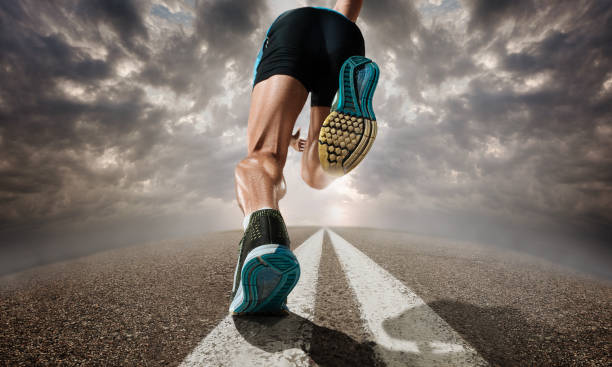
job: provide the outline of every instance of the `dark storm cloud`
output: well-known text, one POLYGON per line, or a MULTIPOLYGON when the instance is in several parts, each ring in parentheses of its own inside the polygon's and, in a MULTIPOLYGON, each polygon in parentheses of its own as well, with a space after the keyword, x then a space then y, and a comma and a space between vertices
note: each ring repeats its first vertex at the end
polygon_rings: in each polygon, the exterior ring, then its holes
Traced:
POLYGON ((380 0, 375 2, 371 1, 364 1, 360 18, 361 19, 380 30, 380 35, 385 34, 392 37, 384 38, 378 40, 387 43, 395 42, 395 46, 402 47, 408 45, 407 41, 410 33, 415 31, 420 25, 420 17, 418 12, 411 1, 380 0), (404 42, 396 42, 402 40, 404 42))
POLYGON ((200 2, 197 10, 198 17, 196 25, 196 30, 200 37, 207 39, 214 47, 227 47, 233 44, 240 43, 244 37, 250 36, 253 31, 260 25, 260 19, 267 7, 264 1, 259 0, 255 1, 204 1, 200 2))
MULTIPOLYGON (((110 51, 111 54, 121 54, 125 53, 132 54, 143 59, 147 59, 149 51, 146 46, 146 42, 148 38, 148 31, 144 23, 143 14, 147 9, 147 5, 144 1, 132 0, 82 0, 77 4, 70 3, 64 4, 66 10, 75 18, 82 23, 87 30, 95 30, 100 34, 102 25, 108 26, 114 34, 117 45, 113 45, 110 51)), ((106 42, 108 47, 112 45, 106 42)), ((113 55, 110 57, 115 57, 120 55, 113 55)))
POLYGON ((111 25, 115 32, 123 38, 131 40, 135 37, 139 37, 148 38, 148 33, 142 18, 142 9, 139 9, 136 3, 130 0, 82 0, 77 6, 77 14, 93 21, 105 23, 111 25))
MULTIPOLYGON (((191 36, 181 32, 170 35, 161 47, 155 51, 156 55, 148 62, 141 74, 142 80, 153 85, 168 85, 177 93, 192 93, 195 97, 194 110, 201 109, 207 106, 209 98, 228 86, 220 85, 222 78, 228 71, 228 64, 234 63, 234 69, 239 71, 238 75, 241 85, 248 85, 251 76, 249 72, 255 57, 260 40, 251 38, 255 31, 264 27, 260 20, 268 8, 263 1, 201 1, 195 5, 194 32, 191 36), (202 52, 203 47, 206 51, 202 52)), ((223 120, 228 116, 222 116, 223 120)))
MULTIPOLYGON (((397 13, 404 10, 407 19, 419 22, 408 31, 371 35, 370 44, 378 45, 370 55, 383 57, 388 52, 396 52, 397 85, 407 92, 411 102, 420 104, 414 115, 392 113, 402 101, 401 96, 385 90, 390 96, 380 101, 379 119, 390 124, 388 133, 381 129, 381 140, 356 181, 361 191, 372 195, 395 191, 399 196, 429 200, 431 205, 452 214, 467 209, 485 216, 495 213, 513 222, 559 225, 566 230, 603 240, 609 235, 612 224, 612 125, 612 90, 609 84, 612 67, 612 3, 603 1, 563 2, 466 1, 469 19, 464 37, 451 31, 449 24, 434 19, 429 26, 422 17, 414 19, 412 8, 398 9, 396 3, 378 11, 396 11, 396 24, 385 24, 385 28, 406 29, 405 23, 397 13), (421 97, 422 90, 441 85, 446 88, 433 89, 435 97, 421 97), (465 86, 462 93, 449 93, 448 88, 462 82, 465 86), (493 68, 483 66, 483 57, 493 57, 497 65, 493 68), (416 36, 422 43, 407 40, 416 36)), ((364 14, 364 19, 373 30, 376 24, 364 14)))
MULTIPOLYGON (((144 2, 114 1, 65 1, 57 6, 36 2, 3 2, 0 7, 0 72, 3 82, 0 88, 0 191, 0 225, 3 230, 28 230, 43 224, 72 221, 90 217, 103 218, 127 211, 147 215, 172 210, 185 200, 192 203, 209 198, 232 198, 233 165, 242 152, 239 146, 221 148, 225 144, 219 136, 224 127, 209 120, 207 129, 197 131, 194 125, 177 123, 185 111, 177 112, 172 105, 155 105, 150 102, 150 87, 161 88, 154 91, 172 97, 170 90, 199 102, 189 112, 197 114, 212 95, 226 92, 220 83, 227 70, 226 63, 233 60, 236 64, 249 63, 245 48, 254 53, 248 38, 258 24, 259 11, 246 6, 242 13, 238 2, 227 2, 220 6, 210 3, 200 3, 191 8, 196 31, 188 34, 178 26, 166 34, 157 34, 148 29, 146 17, 151 6, 144 2), (232 42, 218 42, 218 35, 206 32, 228 23, 242 23, 232 35, 232 42), (142 71, 121 76, 121 69, 125 63, 142 62, 142 71), (209 49, 201 53, 203 44, 209 49)), ((246 122, 244 114, 233 115, 218 106, 212 116, 213 120, 224 121, 226 129, 246 122)), ((154 26, 164 23, 164 19, 153 18, 154 26)))
POLYGON ((492 32, 503 22, 509 20, 515 20, 527 18, 534 14, 534 4, 532 0, 498 0, 494 1, 480 0, 468 1, 470 9, 470 20, 468 25, 470 30, 480 30, 486 32, 492 32))
POLYGON ((427 85, 438 85, 448 77, 457 77, 474 71, 474 66, 468 54, 463 51, 461 45, 456 43, 453 36, 453 31, 439 24, 434 24, 430 27, 426 27, 422 21, 422 16, 411 1, 397 1, 369 2, 365 1, 361 17, 371 30, 364 35, 366 39, 366 53, 370 55, 376 55, 378 62, 383 64, 395 61, 400 72, 397 82, 401 85, 405 86, 411 99, 417 101, 422 101, 421 92, 427 85))
MULTIPOLYGON (((247 119, 253 62, 269 24, 280 12, 273 1, 89 1, 65 0, 56 2, 24 1, 0 1, 0 230, 11 231, 16 242, 24 232, 50 225, 78 226, 83 222, 96 230, 97 219, 120 222, 129 217, 173 218, 174 213, 190 213, 207 200, 224 201, 228 208, 233 197, 233 167, 244 152, 244 129, 247 119)), ((374 104, 381 127, 371 154, 352 176, 354 186, 369 198, 401 198, 412 210, 432 213, 421 233, 432 232, 450 218, 461 218, 456 228, 484 228, 494 221, 513 228, 554 229, 603 238, 612 226, 612 4, 608 1, 414 1, 365 1, 359 21, 366 43, 366 54, 380 64, 382 73, 374 104)), ((404 227, 402 211, 394 200, 379 215, 394 226, 404 227)), ((489 238, 500 237, 492 229, 489 238)))
MULTIPOLYGON (((22 2, 5 2, 0 5, 1 16, 0 21, 0 46, 3 52, 0 56, 3 67, 3 98, 14 98, 16 93, 31 93, 32 97, 44 93, 44 89, 33 89, 34 84, 41 88, 50 87, 53 78, 64 77, 78 81, 88 81, 105 77, 109 75, 109 67, 104 61, 93 58, 78 48, 70 46, 66 41, 66 37, 60 33, 40 32, 37 28, 42 26, 39 21, 30 17, 23 7, 22 2)), ((8 107, 15 103, 6 103, 8 107)))

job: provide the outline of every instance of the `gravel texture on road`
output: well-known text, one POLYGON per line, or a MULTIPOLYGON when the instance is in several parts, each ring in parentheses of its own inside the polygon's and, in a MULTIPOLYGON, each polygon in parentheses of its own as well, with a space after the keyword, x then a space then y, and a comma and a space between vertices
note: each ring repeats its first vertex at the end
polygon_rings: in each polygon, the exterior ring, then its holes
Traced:
POLYGON ((358 304, 334 251, 330 243, 329 234, 324 235, 323 248, 319 270, 319 279, 317 285, 317 295, 315 307, 315 323, 317 327, 313 330, 311 356, 314 361, 323 366, 361 365, 366 366, 377 366, 381 364, 374 351, 373 344, 368 342, 371 338, 365 328, 365 324, 361 318, 358 304))
MULTIPOLYGON (((0 277, 0 365, 128 365, 149 366, 178 365, 209 332, 226 316, 241 230, 207 234, 191 240, 170 241, 107 251, 81 258, 34 268, 0 277)), ((492 365, 610 366, 612 359, 612 286, 609 282, 582 275, 527 256, 492 248, 411 235, 405 233, 370 229, 334 228, 337 233, 359 249, 418 295, 492 365)), ((377 359, 360 315, 358 304, 326 233, 318 278, 310 358, 320 365, 377 365, 377 359)), ((316 231, 316 227, 289 228, 293 249, 316 231)))
MULTIPOLYGON (((87 365, 94 364, 124 366, 136 365, 147 366, 177 365, 217 323, 227 315, 233 276, 242 231, 230 231, 209 234, 192 240, 172 241, 113 250, 66 262, 48 265, 0 277, 0 365, 87 365)), ((293 247, 300 244, 318 228, 293 228, 289 230, 293 247)))
POLYGON ((406 233, 362 228, 331 228, 362 251, 416 293, 492 365, 507 366, 610 366, 612 362, 612 286, 610 282, 579 274, 536 258, 494 248, 411 235, 406 233))

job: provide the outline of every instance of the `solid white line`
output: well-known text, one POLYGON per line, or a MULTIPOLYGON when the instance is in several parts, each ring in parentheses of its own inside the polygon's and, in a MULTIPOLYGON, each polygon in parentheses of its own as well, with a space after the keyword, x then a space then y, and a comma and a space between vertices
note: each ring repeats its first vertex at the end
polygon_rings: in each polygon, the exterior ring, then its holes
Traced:
POLYGON ((314 320, 316 291, 319 265, 322 251, 322 246, 324 230, 320 229, 300 246, 294 252, 300 264, 300 280, 292 292, 288 295, 288 305, 291 312, 311 321, 314 320))
POLYGON ((271 317, 266 320, 262 318, 239 318, 235 319, 229 315, 222 320, 196 347, 182 362, 180 366, 308 366, 310 359, 303 351, 309 349, 312 332, 312 326, 311 322, 314 318, 316 287, 324 233, 322 228, 310 237, 294 251, 299 262, 301 271, 300 280, 288 298, 288 306, 293 314, 282 318, 271 317))
POLYGON ((441 365, 464 366, 480 366, 489 365, 464 340, 417 295, 363 253, 332 231, 328 230, 332 244, 339 260, 360 305, 361 316, 377 344, 376 351, 387 366, 428 366, 441 365))

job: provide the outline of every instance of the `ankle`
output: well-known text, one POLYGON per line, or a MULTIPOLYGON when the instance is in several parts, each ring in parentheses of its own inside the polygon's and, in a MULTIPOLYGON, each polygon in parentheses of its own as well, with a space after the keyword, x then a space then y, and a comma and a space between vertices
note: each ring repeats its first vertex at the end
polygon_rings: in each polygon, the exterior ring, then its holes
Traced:
POLYGON ((245 215, 245 216, 242 223, 244 231, 246 231, 247 227, 248 227, 251 216, 253 213, 262 210, 268 209, 272 209, 274 208, 267 207, 263 207, 256 210, 254 210, 245 215))
POLYGON ((263 208, 252 212, 248 216, 248 221, 245 219, 244 223, 246 224, 244 236, 256 246, 267 244, 272 244, 283 245, 289 247, 290 243, 288 232, 283 218, 279 210, 271 208, 263 208))

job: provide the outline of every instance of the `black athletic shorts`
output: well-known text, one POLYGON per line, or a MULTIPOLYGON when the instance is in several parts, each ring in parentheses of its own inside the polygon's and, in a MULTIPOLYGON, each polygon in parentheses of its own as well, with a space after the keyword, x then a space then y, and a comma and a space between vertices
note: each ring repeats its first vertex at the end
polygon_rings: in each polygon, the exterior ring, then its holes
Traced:
POLYGON ((333 98, 338 88, 340 70, 343 63, 347 58, 354 55, 365 56, 364 39, 357 25, 340 13, 330 9, 313 7, 305 7, 287 11, 280 15, 269 28, 264 42, 255 63, 253 85, 270 77, 278 74, 289 75, 298 79, 311 94, 311 106, 331 106, 333 98))

